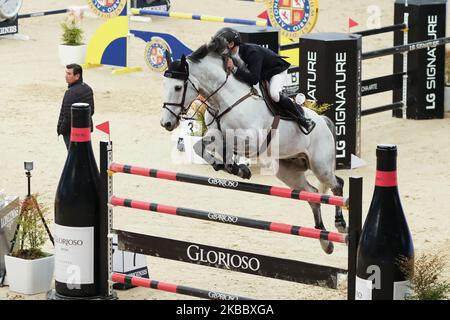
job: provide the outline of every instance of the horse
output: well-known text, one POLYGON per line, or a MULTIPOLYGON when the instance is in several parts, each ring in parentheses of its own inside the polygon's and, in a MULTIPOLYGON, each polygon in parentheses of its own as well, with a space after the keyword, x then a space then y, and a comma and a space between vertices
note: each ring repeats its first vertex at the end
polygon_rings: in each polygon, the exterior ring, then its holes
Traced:
MULTIPOLYGON (((335 131, 333 122, 328 118, 308 108, 304 108, 305 115, 315 121, 316 125, 314 129, 309 135, 305 135, 295 121, 280 119, 277 130, 270 130, 275 116, 267 108, 266 103, 257 90, 245 83, 240 81, 232 74, 226 72, 224 62, 226 57, 224 44, 214 40, 200 47, 188 57, 182 56, 181 60, 173 61, 166 55, 168 67, 164 75, 164 101, 160 124, 168 131, 172 131, 178 126, 182 117, 186 117, 192 102, 201 94, 207 106, 205 116, 207 130, 202 140, 196 143, 194 147, 196 153, 203 158, 216 170, 222 170, 248 180, 251 175, 249 168, 243 164, 239 165, 233 161, 233 154, 257 160, 261 158, 261 149, 277 150, 270 157, 274 164, 276 177, 289 187, 301 191, 318 192, 317 188, 310 184, 304 174, 309 168, 320 182, 320 192, 325 193, 330 189, 335 196, 343 196, 344 179, 335 176, 335 131), (269 130, 264 146, 259 142, 269 130), (229 131, 233 132, 233 138, 228 137, 229 131), (236 141, 241 141, 240 147, 236 147, 236 141)), ((314 218, 316 229, 326 230, 322 220, 320 204, 309 202, 314 218)), ((342 214, 342 208, 336 206, 335 215, 335 226, 341 234, 347 232, 346 222, 342 214)), ((330 255, 334 249, 332 242, 320 239, 321 248, 330 255)))

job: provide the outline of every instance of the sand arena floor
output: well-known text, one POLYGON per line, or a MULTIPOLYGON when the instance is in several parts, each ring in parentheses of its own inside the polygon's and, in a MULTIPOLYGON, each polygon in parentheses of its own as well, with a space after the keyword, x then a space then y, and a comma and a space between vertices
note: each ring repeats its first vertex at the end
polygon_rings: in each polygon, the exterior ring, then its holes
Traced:
MULTIPOLYGON (((25 196, 26 180, 23 169, 23 161, 35 161, 31 191, 40 193, 43 201, 52 208, 56 189, 67 154, 62 138, 57 139, 56 126, 60 106, 65 89, 64 68, 58 62, 58 47, 63 15, 25 19, 20 22, 20 32, 30 36, 29 42, 0 39, 0 95, 2 99, 0 115, 0 189, 4 188, 7 194, 25 196)), ((354 170, 341 170, 338 174, 347 180, 349 176, 364 176, 364 212, 368 210, 374 186, 376 145, 380 143, 398 144, 398 173, 400 194, 417 253, 438 251, 447 254, 450 249, 450 206, 448 202, 450 191, 450 116, 442 120, 412 121, 392 118, 388 112, 365 117, 362 121, 362 157, 368 165, 354 170)), ((110 120, 115 151, 115 161, 194 174, 228 177, 205 166, 173 163, 170 156, 173 148, 172 135, 159 126, 162 101, 162 76, 147 69, 143 59, 144 43, 138 39, 132 39, 130 45, 130 66, 143 66, 144 72, 112 76, 110 67, 85 70, 84 79, 94 90, 96 108, 94 118, 96 124, 110 120)), ((115 212, 115 227, 123 229, 263 254, 340 267, 346 266, 346 248, 337 244, 333 256, 326 256, 315 240, 175 217, 171 217, 119 208, 115 212)), ((313 218, 307 203, 189 185, 117 175, 114 188, 117 195, 176 205, 304 226, 313 226, 313 218)), ((338 291, 148 257, 150 273, 155 279, 262 299, 345 299, 345 285, 338 291)), ((152 23, 132 23, 132 28, 173 33, 193 49, 204 43, 224 24, 154 18, 152 23)), ((252 19, 264 9, 262 4, 233 0, 173 0, 173 10, 252 19)), ((347 31, 348 16, 362 23, 367 19, 366 10, 371 1, 342 0, 337 11, 334 0, 322 0, 316 31, 347 31)), ((85 5, 84 0, 26 0, 21 12, 57 9, 69 5, 85 5)), ((364 61, 363 79, 392 73, 392 57, 364 61)), ((140 288, 118 293, 121 299, 183 299, 187 297, 140 288)), ((366 50, 388 47, 392 44, 392 36, 388 34, 368 38, 363 44, 366 50)), ((393 5, 391 0, 379 0, 383 25, 393 24, 393 5)), ((363 98, 363 108, 391 102, 389 93, 363 98)), ((100 19, 84 18, 85 40, 102 24, 100 19)), ((44 295, 23 297, 2 288, 0 298, 15 299, 43 299, 44 295)), ((326 226, 333 231, 334 207, 322 207, 326 226)), ((252 182, 281 185, 273 176, 262 176, 255 172, 252 182)), ((94 151, 98 160, 98 142, 106 137, 96 130, 93 135, 94 151)), ((445 270, 445 277, 450 280, 450 263, 445 270)))

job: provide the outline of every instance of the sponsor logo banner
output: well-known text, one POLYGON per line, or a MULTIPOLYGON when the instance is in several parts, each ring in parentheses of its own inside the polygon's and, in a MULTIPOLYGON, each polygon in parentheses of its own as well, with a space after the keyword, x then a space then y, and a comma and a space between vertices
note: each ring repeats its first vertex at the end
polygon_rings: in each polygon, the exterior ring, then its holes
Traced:
POLYGON ((127 0, 88 0, 88 4, 91 10, 99 17, 108 19, 113 18, 119 16, 127 4, 127 0))
POLYGON ((166 53, 172 54, 171 53, 170 47, 165 40, 159 37, 153 37, 147 44, 145 50, 145 60, 147 65, 151 70, 159 72, 164 72, 168 68, 168 64, 166 58, 166 53))
POLYGON ((313 29, 317 21, 318 15, 318 0, 271 0, 267 2, 270 23, 275 27, 279 27, 282 35, 291 38, 298 38, 303 34, 308 33, 313 29))

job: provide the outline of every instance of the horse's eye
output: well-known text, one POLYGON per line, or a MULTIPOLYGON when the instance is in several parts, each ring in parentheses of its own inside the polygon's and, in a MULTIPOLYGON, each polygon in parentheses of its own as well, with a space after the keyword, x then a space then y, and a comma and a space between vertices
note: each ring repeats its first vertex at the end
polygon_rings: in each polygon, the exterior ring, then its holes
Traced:
POLYGON ((176 85, 175 87, 175 91, 180 91, 182 88, 182 86, 180 85, 176 85))

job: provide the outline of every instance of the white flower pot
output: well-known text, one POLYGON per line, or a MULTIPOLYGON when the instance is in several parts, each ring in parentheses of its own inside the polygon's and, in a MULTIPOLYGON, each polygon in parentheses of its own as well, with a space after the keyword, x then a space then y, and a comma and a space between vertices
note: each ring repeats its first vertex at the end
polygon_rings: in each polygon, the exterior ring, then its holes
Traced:
POLYGON ((34 294, 46 292, 50 290, 54 272, 54 255, 53 255, 39 259, 32 260, 28 260, 5 255, 5 264, 10 290, 13 291, 24 294, 34 294))
POLYGON ((444 88, 445 92, 444 103, 444 111, 446 112, 450 112, 450 86, 445 86, 444 88))
POLYGON ((69 64, 75 63, 80 64, 78 65, 84 64, 87 45, 83 44, 83 45, 74 46, 66 45, 59 45, 59 56, 61 65, 65 66, 69 64))

